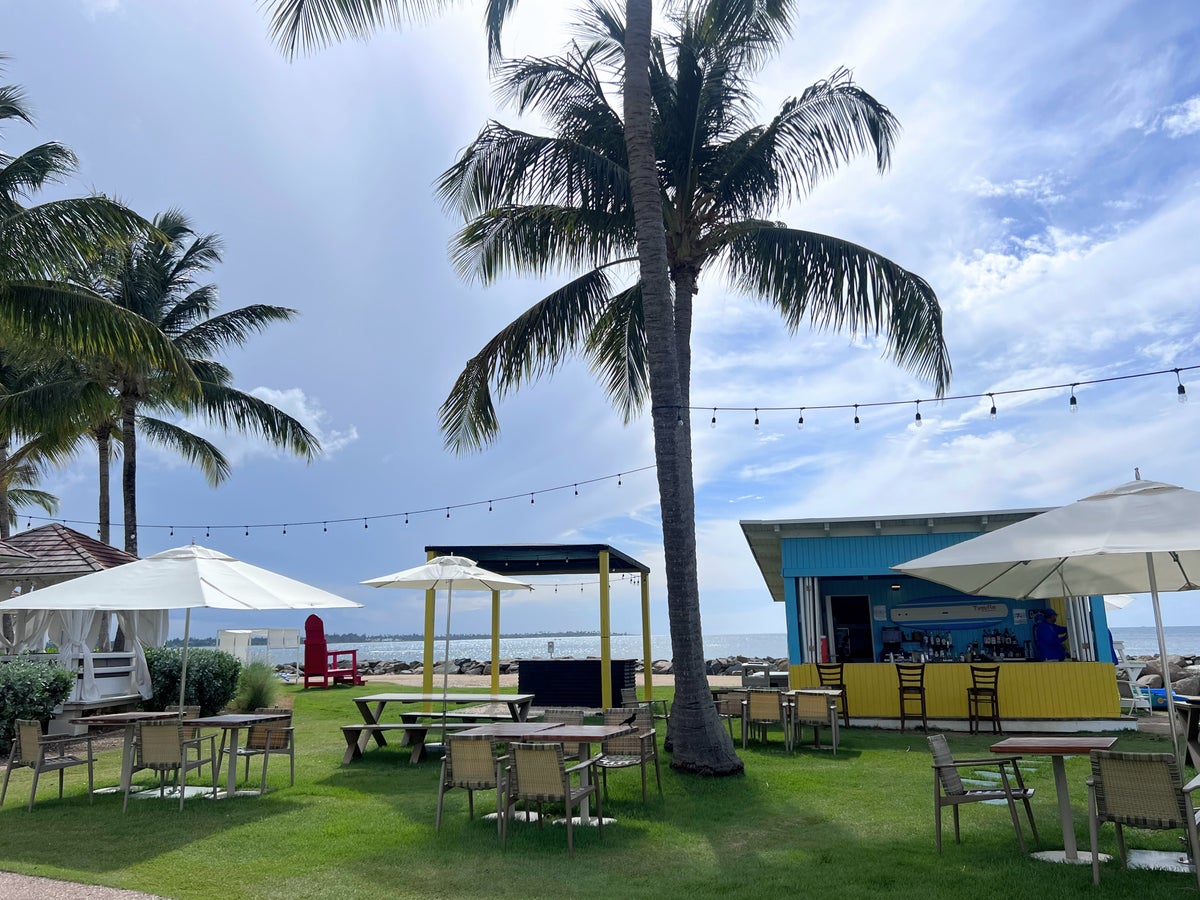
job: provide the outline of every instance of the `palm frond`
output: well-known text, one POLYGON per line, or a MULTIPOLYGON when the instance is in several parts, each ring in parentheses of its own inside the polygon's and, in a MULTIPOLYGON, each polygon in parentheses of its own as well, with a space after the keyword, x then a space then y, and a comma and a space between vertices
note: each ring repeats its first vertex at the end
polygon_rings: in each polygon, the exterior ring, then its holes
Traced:
POLYGON ((120 243, 153 227, 144 219, 107 198, 99 196, 55 201, 27 208, 0 220, 0 277, 22 277, 34 279, 58 276, 63 268, 80 269, 82 260, 99 248, 120 243))
POLYGON ((60 143, 50 142, 33 148, 11 159, 0 168, 0 198, 10 202, 18 200, 45 186, 49 182, 55 181, 75 171, 78 161, 74 153, 60 143))
POLYGON ((758 227, 749 227, 729 243, 726 260, 731 277, 740 287, 777 305, 793 333, 806 321, 819 330, 846 330, 853 334, 885 334, 889 354, 898 363, 931 382, 939 397, 945 392, 952 370, 942 330, 941 310, 934 291, 926 281, 879 254, 845 240, 810 232, 762 224, 758 227))
POLYGON ((299 51, 309 52, 347 39, 364 40, 372 33, 387 28, 398 28, 409 22, 423 22, 435 13, 451 5, 455 0, 275 0, 272 6, 269 0, 263 0, 262 5, 271 7, 270 36, 288 58, 294 58, 299 51))
POLYGON ((494 382, 496 395, 502 397, 522 384, 549 374, 566 359, 581 349, 588 334, 603 311, 609 292, 609 278, 603 269, 588 272, 555 291, 528 309, 491 339, 466 365, 440 408, 440 420, 446 446, 456 452, 476 450, 494 441, 500 432, 490 390, 494 382))
POLYGON ((243 346, 250 337, 266 330, 272 323, 291 320, 299 313, 293 309, 263 304, 254 304, 205 319, 177 336, 175 340, 176 346, 189 357, 209 354, 230 346, 243 346))
POLYGON ((173 423, 140 415, 137 420, 138 430, 147 440, 172 450, 180 455, 188 463, 199 468, 210 485, 215 487, 228 478, 232 471, 228 460, 217 447, 207 440, 173 423))
POLYGON ((201 399, 194 409, 224 428, 243 433, 257 434, 276 446, 287 450, 310 462, 322 453, 319 440, 301 422, 264 400, 226 385, 201 382, 201 399))
POLYGON ((593 372, 601 378, 607 395, 627 424, 634 419, 649 397, 649 378, 646 337, 640 283, 612 296, 587 338, 585 353, 593 372))

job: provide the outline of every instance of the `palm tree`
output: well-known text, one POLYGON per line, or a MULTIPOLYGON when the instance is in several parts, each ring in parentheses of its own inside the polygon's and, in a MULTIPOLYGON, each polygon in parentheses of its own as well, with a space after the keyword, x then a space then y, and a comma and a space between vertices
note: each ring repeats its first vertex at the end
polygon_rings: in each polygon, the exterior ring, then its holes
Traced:
MULTIPOLYGON (((441 408, 443 429, 453 450, 473 450, 496 439, 499 427, 492 399, 552 371, 575 354, 588 360, 627 419, 652 402, 664 532, 669 574, 686 583, 694 579, 695 545, 689 418, 692 303, 703 271, 718 265, 735 286, 776 306, 793 332, 803 324, 882 334, 891 356, 944 391, 951 373, 937 299, 927 282, 877 253, 841 239, 789 227, 766 217, 779 205, 802 196, 843 162, 871 152, 880 171, 886 171, 899 123, 842 69, 787 102, 766 124, 754 123, 748 79, 788 32, 778 5, 710 0, 688 6, 672 36, 655 37, 649 70, 658 178, 673 306, 655 310, 638 278, 622 283, 615 277, 640 259, 641 228, 631 201, 633 175, 622 121, 603 90, 627 43, 623 23, 611 8, 592 2, 577 31, 584 42, 562 57, 504 63, 499 92, 523 113, 537 111, 554 125, 555 134, 541 137, 490 122, 440 180, 442 198, 468 220, 455 240, 454 259, 461 272, 488 283, 508 269, 532 275, 568 265, 582 272, 525 311, 470 360, 441 408)), ((703 669, 699 607, 668 597, 676 668, 675 733, 689 738, 675 741, 674 767, 721 773, 733 751, 712 709, 703 669), (690 660, 681 679, 680 657, 690 660)))
MULTIPOLYGON (((626 0, 623 90, 626 147, 643 310, 649 353, 647 365, 654 420, 656 465, 663 521, 668 608, 671 621, 678 709, 703 727, 688 729, 682 734, 672 766, 712 774, 733 774, 743 770, 740 763, 727 748, 711 703, 706 703, 705 659, 699 628, 699 590, 697 577, 690 430, 686 427, 689 415, 679 396, 679 366, 675 351, 675 317, 652 132, 649 72, 653 9, 652 0, 626 0)), ((350 37, 362 39, 375 30, 399 23, 403 14, 415 19, 449 5, 452 0, 277 0, 273 8, 273 34, 290 57, 300 46, 309 49, 350 37)), ((500 28, 518 0, 487 0, 486 15, 489 55, 493 62, 500 58, 500 28)), ((780 19, 788 17, 793 0, 758 0, 780 19)))
MULTIPOLYGON (((73 172, 77 163, 74 153, 59 143, 47 142, 15 156, 0 151, 0 342, 6 345, 17 339, 81 353, 122 354, 185 375, 187 369, 173 347, 143 322, 76 285, 66 284, 62 274, 100 247, 145 232, 149 224, 119 204, 100 196, 55 201, 33 206, 23 205, 30 195, 73 172)), ((14 85, 0 85, 0 123, 20 121, 33 124, 22 89, 14 85)))
MULTIPOLYGON (((149 440, 170 447, 201 468, 211 484, 218 485, 229 473, 229 463, 214 444, 169 420, 150 416, 149 412, 197 415, 228 429, 255 433, 309 461, 321 452, 318 440, 297 420, 267 402, 233 387, 231 372, 211 356, 229 345, 241 345, 274 322, 291 320, 296 311, 259 303, 217 315, 217 287, 196 282, 199 275, 220 261, 220 240, 214 235, 196 235, 186 217, 175 209, 154 218, 154 228, 168 239, 168 244, 151 237, 138 238, 95 259, 89 270, 88 288, 145 321, 164 337, 187 364, 187 377, 178 379, 172 371, 142 366, 125 357, 92 357, 85 362, 86 380, 108 390, 108 406, 89 415, 90 433, 95 437, 103 476, 109 440, 115 433, 120 435, 123 461, 122 474, 126 552, 137 554, 136 466, 139 431, 149 440), (199 385, 198 394, 190 390, 193 381, 199 385)), ((102 517, 108 501, 101 496, 102 517)))

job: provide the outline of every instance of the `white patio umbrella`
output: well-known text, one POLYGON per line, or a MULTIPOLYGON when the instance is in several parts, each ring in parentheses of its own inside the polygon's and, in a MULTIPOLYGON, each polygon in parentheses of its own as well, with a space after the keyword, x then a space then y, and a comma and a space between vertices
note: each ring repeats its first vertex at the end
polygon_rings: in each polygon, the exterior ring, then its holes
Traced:
POLYGON ((1165 483, 1140 480, 1136 480, 894 567, 903 573, 949 586, 969 594, 1024 599, 1114 593, 1151 593, 1172 737, 1178 752, 1177 725, 1158 592, 1200 590, 1194 578, 1200 578, 1200 493, 1165 483))
MULTIPOLYGON (((446 710, 448 690, 450 627, 453 589, 480 591, 533 590, 531 585, 477 566, 474 560, 457 556, 439 556, 431 559, 425 564, 388 575, 369 579, 361 583, 375 587, 402 588, 425 590, 437 590, 443 588, 447 589, 447 600, 443 681, 443 714, 446 710)), ((445 745, 445 716, 443 716, 442 740, 445 745)))
POLYGON ((121 611, 185 609, 184 644, 180 685, 180 706, 184 699, 191 608, 208 608, 234 610, 271 610, 362 607, 359 604, 302 582, 244 562, 214 549, 191 545, 164 551, 140 560, 39 589, 1 603, 0 609, 121 611))

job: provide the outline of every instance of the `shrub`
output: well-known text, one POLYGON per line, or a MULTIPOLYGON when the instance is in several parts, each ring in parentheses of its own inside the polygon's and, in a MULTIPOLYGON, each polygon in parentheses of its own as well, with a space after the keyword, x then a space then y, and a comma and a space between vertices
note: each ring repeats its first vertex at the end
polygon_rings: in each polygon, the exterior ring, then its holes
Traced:
MULTIPOLYGON (((201 715, 213 715, 224 709, 235 696, 241 664, 234 656, 223 651, 208 649, 190 649, 188 653, 187 683, 184 701, 185 705, 200 705, 201 715)), ((179 701, 179 684, 182 665, 182 651, 171 648, 146 648, 146 657, 152 681, 153 697, 142 704, 149 710, 160 710, 179 701)))
POLYGON ((238 680, 237 697, 235 703, 236 707, 244 711, 251 711, 263 707, 274 707, 276 698, 278 682, 273 665, 260 661, 256 661, 242 667, 238 680))
POLYGON ((55 709, 68 698, 76 678, 75 673, 48 662, 20 658, 0 665, 0 752, 8 753, 15 733, 15 720, 20 719, 34 719, 44 722, 51 718, 55 709))

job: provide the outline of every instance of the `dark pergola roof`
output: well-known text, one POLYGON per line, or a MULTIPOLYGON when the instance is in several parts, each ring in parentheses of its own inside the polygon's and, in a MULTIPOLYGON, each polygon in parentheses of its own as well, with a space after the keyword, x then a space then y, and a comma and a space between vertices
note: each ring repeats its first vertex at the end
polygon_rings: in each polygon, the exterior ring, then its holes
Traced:
POLYGON ((0 566, 0 579, 50 584, 114 567, 138 559, 132 555, 58 523, 53 523, 13 535, 8 542, 11 546, 31 555, 30 562, 0 566))
POLYGON ((464 556, 476 561, 480 566, 497 573, 512 576, 598 574, 600 553, 606 551, 609 555, 609 573, 634 573, 649 574, 650 570, 648 566, 606 544, 506 544, 502 545, 430 545, 425 548, 427 552, 442 555, 464 556))

